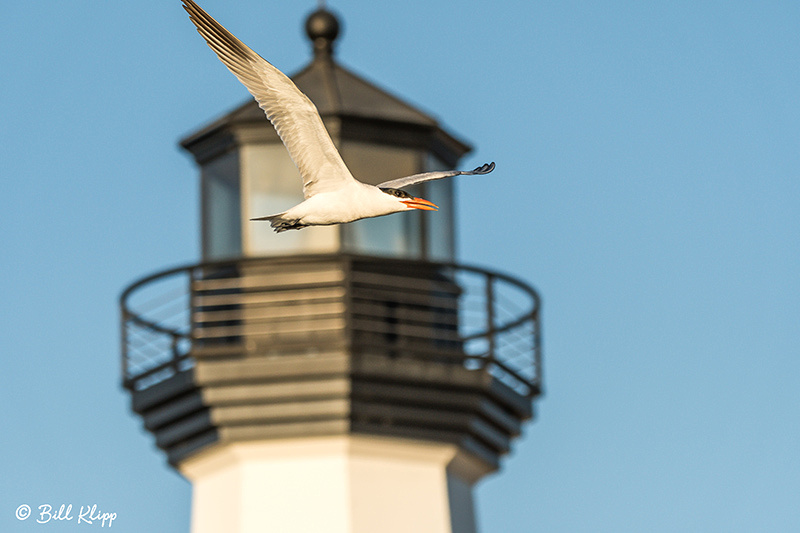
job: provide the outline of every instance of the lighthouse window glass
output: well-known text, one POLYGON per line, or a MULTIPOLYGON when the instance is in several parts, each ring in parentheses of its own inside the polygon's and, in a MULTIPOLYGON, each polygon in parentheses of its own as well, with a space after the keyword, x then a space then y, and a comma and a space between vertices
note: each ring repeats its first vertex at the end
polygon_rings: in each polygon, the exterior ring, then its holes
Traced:
POLYGON ((204 258, 215 259, 238 256, 241 252, 240 209, 240 192, 238 182, 238 158, 236 152, 230 152, 203 165, 202 172, 202 184, 203 208, 202 226, 204 258))
POLYGON ((251 221, 250 219, 283 212, 304 200, 300 174, 282 143, 253 143, 241 147, 241 163, 242 187, 245 192, 243 204, 244 212, 242 219, 245 248, 245 255, 253 256, 298 253, 322 253, 335 251, 339 243, 336 228, 331 226, 315 227, 283 232, 279 234, 274 232, 267 221, 251 221))
MULTIPOLYGON (((453 261, 455 257, 455 241, 454 222, 456 215, 454 197, 458 178, 431 181, 424 183, 424 191, 419 191, 424 197, 440 207, 437 213, 427 213, 425 228, 426 236, 426 250, 428 258, 435 261, 453 261)), ((448 166, 437 158, 431 155, 428 158, 426 171, 447 170, 448 166)))
POLYGON ((343 242, 345 249, 350 252, 395 257, 419 257, 419 219, 420 213, 414 212, 405 212, 403 213, 356 221, 342 226, 343 242))
MULTIPOLYGON (((420 258, 422 250, 421 212, 404 212, 391 215, 361 220, 341 226, 343 250, 351 252, 397 257, 420 258)), ((349 140, 341 145, 341 152, 346 164, 356 179, 369 184, 376 185, 384 181, 420 172, 420 152, 410 148, 349 140)), ((419 195, 420 191, 415 188, 405 188, 409 193, 419 195)))

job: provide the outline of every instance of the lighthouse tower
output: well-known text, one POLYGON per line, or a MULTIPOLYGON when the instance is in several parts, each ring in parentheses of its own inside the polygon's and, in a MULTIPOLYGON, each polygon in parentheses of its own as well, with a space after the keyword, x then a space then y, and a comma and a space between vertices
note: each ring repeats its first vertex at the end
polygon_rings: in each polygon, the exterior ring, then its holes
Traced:
MULTIPOLYGON (((455 262, 454 179, 430 182, 409 190, 440 205, 439 213, 411 212, 346 224, 274 234, 265 223, 250 222, 249 218, 282 211, 302 200, 301 179, 278 136, 254 101, 250 101, 181 141, 200 170, 202 261, 148 276, 130 285, 121 296, 123 384, 131 393, 132 407, 174 468, 193 483, 192 533, 338 532, 475 532, 472 485, 499 467, 540 392, 539 298, 525 282, 482 268, 455 262)), ((340 27, 335 15, 320 8, 305 21, 314 59, 291 79, 316 105, 344 160, 357 179, 373 183, 425 171, 455 167, 470 148, 431 117, 344 68, 335 59, 334 50, 340 27)))

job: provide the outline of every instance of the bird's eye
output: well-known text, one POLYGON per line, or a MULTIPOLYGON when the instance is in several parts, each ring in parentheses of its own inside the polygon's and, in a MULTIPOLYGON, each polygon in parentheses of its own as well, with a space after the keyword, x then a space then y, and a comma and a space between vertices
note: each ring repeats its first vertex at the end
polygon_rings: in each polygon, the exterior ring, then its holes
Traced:
POLYGON ((410 198, 411 196, 407 193, 404 191, 396 189, 386 188, 384 189, 380 189, 384 192, 393 196, 400 198, 410 198))

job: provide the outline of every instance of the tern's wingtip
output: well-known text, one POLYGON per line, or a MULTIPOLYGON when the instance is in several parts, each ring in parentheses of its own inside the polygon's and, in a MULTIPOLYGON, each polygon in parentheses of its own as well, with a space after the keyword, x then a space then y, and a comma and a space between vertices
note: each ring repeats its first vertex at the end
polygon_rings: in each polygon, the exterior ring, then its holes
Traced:
POLYGON ((474 169, 471 173, 476 174, 487 174, 491 172, 495 169, 495 162, 490 162, 492 163, 485 164, 474 169))

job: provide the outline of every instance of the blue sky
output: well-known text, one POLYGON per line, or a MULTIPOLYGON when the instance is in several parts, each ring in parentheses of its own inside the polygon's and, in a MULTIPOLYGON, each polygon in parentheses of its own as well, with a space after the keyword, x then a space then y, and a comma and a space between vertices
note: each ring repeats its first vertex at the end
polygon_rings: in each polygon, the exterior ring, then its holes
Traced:
MULTIPOLYGON (((458 182, 459 259, 519 276, 539 288, 544 300, 545 398, 500 473, 481 483, 475 493, 483 532, 800 531, 800 342, 797 335, 800 294, 800 6, 795 2, 542 2, 413 0, 389 2, 330 1, 346 24, 336 55, 343 64, 429 112, 477 147, 463 167, 493 160, 499 165, 491 177, 458 182)), ((248 94, 216 60, 191 26, 178 1, 9 2, 1 19, 0 193, 0 408, 3 422, 0 527, 3 531, 72 530, 74 523, 39 525, 13 517, 20 504, 95 504, 118 515, 114 531, 189 531, 190 485, 171 470, 130 411, 119 381, 118 295, 129 282, 148 273, 198 259, 198 192, 195 167, 175 144, 180 137, 243 101, 248 94)), ((275 65, 291 74, 311 57, 300 24, 317 3, 204 0, 203 7, 275 65)))

